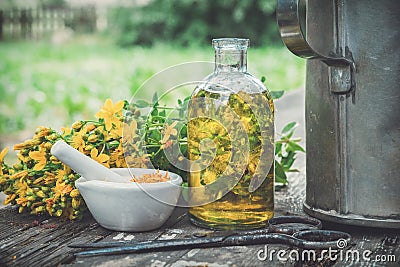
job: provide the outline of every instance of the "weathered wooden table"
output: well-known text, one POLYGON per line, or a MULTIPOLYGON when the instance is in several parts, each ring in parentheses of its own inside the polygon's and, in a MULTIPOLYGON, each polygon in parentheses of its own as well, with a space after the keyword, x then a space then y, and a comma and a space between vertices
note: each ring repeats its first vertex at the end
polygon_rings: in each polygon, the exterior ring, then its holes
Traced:
MULTIPOLYGON (((153 239, 167 239, 182 238, 202 229, 193 226, 185 215, 176 222, 176 218, 169 220, 165 226, 158 230, 144 233, 125 233, 109 231, 98 225, 88 212, 82 221, 73 222, 67 221, 61 222, 57 219, 44 216, 33 216, 26 214, 18 214, 16 209, 11 207, 0 208, 0 265, 11 266, 53 266, 61 264, 83 266, 227 266, 263 266, 267 265, 280 266, 340 266, 358 265, 369 266, 400 266, 400 235, 398 230, 353 227, 324 223, 324 228, 345 231, 351 234, 353 239, 348 249, 355 256, 341 257, 339 253, 336 260, 325 256, 323 260, 309 261, 301 261, 301 255, 297 258, 296 253, 297 249, 279 245, 260 245, 196 249, 107 256, 87 257, 75 257, 73 253, 81 250, 69 248, 67 244, 86 242, 122 241, 126 240, 137 241, 153 239), (362 254, 366 251, 371 261, 364 260, 362 254), (354 253, 360 253, 358 262, 354 253), (283 250, 280 257, 276 254, 279 250, 283 250)), ((289 187, 276 192, 276 198, 275 202, 277 215, 304 215, 302 208, 302 202, 304 198, 305 178, 303 172, 290 177, 291 183, 289 187)), ((182 214, 183 210, 176 210, 175 215, 182 214)))

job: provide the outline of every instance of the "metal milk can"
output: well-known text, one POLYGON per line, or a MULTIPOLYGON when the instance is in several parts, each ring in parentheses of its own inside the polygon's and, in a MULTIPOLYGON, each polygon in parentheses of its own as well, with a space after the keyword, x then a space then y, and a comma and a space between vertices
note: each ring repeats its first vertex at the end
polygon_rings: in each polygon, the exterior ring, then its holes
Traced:
POLYGON ((303 31, 299 0, 278 0, 277 9, 277 19, 282 39, 288 48, 296 55, 307 59, 306 88, 306 107, 305 111, 307 160, 306 167, 307 182, 304 209, 309 215, 325 220, 347 224, 377 227, 400 228, 400 39, 400 0, 308 0, 306 4, 306 39, 303 31))

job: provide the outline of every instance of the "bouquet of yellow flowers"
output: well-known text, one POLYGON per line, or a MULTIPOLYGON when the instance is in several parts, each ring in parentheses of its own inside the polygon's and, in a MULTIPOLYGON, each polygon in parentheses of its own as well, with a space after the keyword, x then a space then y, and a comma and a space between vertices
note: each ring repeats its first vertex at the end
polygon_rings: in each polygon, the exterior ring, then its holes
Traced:
MULTIPOLYGON (((139 129, 147 129, 149 133, 157 132, 159 137, 165 131, 171 132, 171 125, 165 127, 154 118, 141 116, 140 108, 137 106, 143 107, 143 103, 138 105, 130 104, 126 101, 120 101, 115 104, 108 98, 100 111, 95 114, 96 120, 77 121, 69 128, 62 128, 62 133, 46 127, 39 127, 35 132, 33 138, 14 146, 14 150, 18 151, 18 162, 10 167, 4 162, 4 158, 8 151, 6 147, 0 154, 0 190, 8 195, 3 204, 18 204, 20 213, 27 209, 33 214, 47 213, 52 216, 64 216, 70 219, 80 218, 86 206, 74 184, 75 180, 79 178, 77 174, 50 153, 51 148, 54 143, 61 139, 68 143, 76 149, 109 168, 121 168, 128 167, 124 155, 129 155, 129 167, 147 167, 151 159, 158 157, 166 141, 159 138, 158 140, 150 139, 149 135, 140 135, 139 129), (131 135, 136 135, 132 142, 123 148, 123 142, 122 138, 123 128, 128 122, 125 118, 129 118, 129 131, 131 135), (139 148, 141 142, 149 145, 148 154, 144 154, 139 148)), ((174 134, 178 135, 175 129, 174 134)), ((159 166, 165 168, 169 166, 159 166)))
MULTIPOLYGON (((141 100, 131 103, 122 100, 114 103, 108 98, 100 111, 95 114, 96 120, 83 120, 73 123, 71 127, 62 128, 61 134, 51 128, 39 127, 32 138, 14 146, 14 150, 18 152, 18 162, 11 166, 4 163, 4 158, 8 151, 7 147, 0 152, 0 191, 4 192, 7 196, 4 204, 18 205, 19 213, 28 210, 33 214, 41 214, 46 213, 52 216, 63 217, 71 219, 80 218, 87 206, 73 183, 80 177, 76 173, 50 153, 53 144, 62 139, 76 149, 109 168, 123 168, 127 167, 154 168, 171 171, 180 175, 186 182, 188 173, 177 167, 177 162, 171 162, 168 153, 178 155, 175 160, 180 162, 188 155, 187 138, 187 109, 190 97, 178 101, 178 105, 174 107, 159 106, 157 94, 155 94, 151 103, 141 100), (143 115, 145 109, 152 111, 146 115, 143 115), (179 115, 172 116, 173 111, 179 115), (168 109, 171 113, 167 114, 168 109)), ((282 132, 281 139, 276 141, 275 156, 275 180, 282 184, 287 184, 286 173, 296 171, 292 167, 297 151, 305 152, 303 148, 297 144, 301 139, 292 139, 296 123, 292 122, 285 126, 282 132)))

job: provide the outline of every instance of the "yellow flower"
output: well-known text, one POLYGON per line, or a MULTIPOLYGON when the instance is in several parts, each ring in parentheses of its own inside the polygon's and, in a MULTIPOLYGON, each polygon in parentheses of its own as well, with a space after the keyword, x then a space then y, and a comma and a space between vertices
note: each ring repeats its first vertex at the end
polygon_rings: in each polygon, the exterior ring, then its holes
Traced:
POLYGON ((119 123, 119 118, 113 115, 122 115, 122 109, 124 105, 124 103, 122 100, 118 102, 113 105, 112 101, 111 99, 107 99, 104 105, 99 112, 98 111, 95 115, 96 118, 103 118, 105 123, 106 129, 107 131, 111 130, 113 122, 115 124, 119 123))
POLYGON ((52 207, 55 202, 54 198, 50 198, 46 199, 46 209, 51 216, 52 216, 52 207))
POLYGON ((18 179, 26 177, 28 174, 28 170, 24 170, 19 172, 18 172, 14 174, 9 178, 11 179, 18 179))
POLYGON ((165 149, 166 149, 172 146, 173 145, 173 141, 171 140, 170 140, 166 141, 166 142, 162 144, 162 148, 165 149))
POLYGON ((97 127, 93 124, 87 124, 86 128, 87 126, 87 132, 91 132, 92 131, 97 127))
POLYGON ((2 163, 5 156, 8 152, 9 151, 8 147, 4 148, 0 153, 0 163, 2 163))
MULTIPOLYGON (((115 139, 119 139, 122 135, 123 131, 122 125, 124 124, 119 120, 114 122, 115 126, 110 132, 111 138, 115 139)), ((107 138, 108 140, 108 135, 107 138)))
POLYGON ((34 167, 33 170, 38 171, 42 170, 46 165, 47 161, 46 155, 46 151, 41 149, 38 151, 31 151, 29 154, 29 155, 33 160, 37 161, 37 162, 34 167))
POLYGON ((80 204, 80 199, 76 198, 73 198, 72 201, 72 207, 76 209, 77 208, 79 208, 80 204))
POLYGON ((169 140, 170 136, 176 136, 178 133, 176 129, 173 128, 178 124, 177 120, 170 125, 168 127, 168 124, 164 130, 164 135, 162 140, 161 143, 164 144, 169 140))
POLYGON ((63 134, 61 135, 65 136, 71 134, 71 128, 67 127, 62 127, 61 129, 63 134))
POLYGON ((148 168, 147 163, 150 161, 148 155, 146 154, 139 157, 132 156, 128 156, 125 158, 127 166, 131 168, 148 168))
POLYGON ((91 135, 89 135, 88 140, 88 142, 93 143, 98 141, 98 136, 93 134, 91 135))
POLYGON ((136 131, 137 129, 137 122, 134 120, 132 120, 130 124, 125 123, 124 125, 123 132, 123 139, 129 142, 133 142, 131 141, 136 137, 137 137, 136 131))
POLYGON ((56 185, 53 189, 54 194, 55 192, 54 199, 55 200, 56 200, 61 196, 66 195, 64 194, 69 194, 73 189, 70 185, 66 184, 65 183, 65 182, 62 183, 58 181, 57 180, 56 185))
POLYGON ((72 124, 72 129, 75 129, 73 130, 78 131, 82 126, 82 121, 77 121, 72 124))
POLYGON ((123 156, 117 156, 114 161, 115 163, 115 167, 120 168, 125 168, 127 167, 125 159, 123 156))
POLYGON ((10 203, 15 199, 17 195, 15 194, 10 194, 12 195, 8 195, 6 199, 4 200, 3 204, 6 205, 10 203))
POLYGON ((112 152, 111 151, 110 161, 115 164, 115 167, 119 168, 123 168, 127 167, 126 164, 123 151, 122 144, 121 142, 120 142, 118 147, 112 152))
POLYGON ((32 189, 28 186, 27 182, 22 180, 22 177, 20 180, 15 183, 15 187, 19 189, 15 192, 21 197, 25 197, 27 193, 28 192, 32 192, 32 189))
POLYGON ((78 189, 74 189, 70 192, 70 196, 73 198, 75 198, 79 196, 80 194, 78 189))
POLYGON ((39 126, 36 130, 36 132, 35 132, 38 137, 42 137, 47 136, 50 134, 50 128, 45 127, 43 126, 39 126))
POLYGON ((8 152, 9 148, 8 150, 8 147, 4 148, 0 153, 0 175, 3 175, 2 166, 1 166, 3 162, 5 156, 8 152))
POLYGON ((99 154, 98 150, 95 148, 91 150, 90 157, 100 163, 104 165, 105 166, 109 167, 108 163, 106 162, 111 158, 108 155, 104 154, 99 154))
POLYGON ((17 204, 22 206, 26 206, 26 205, 28 201, 25 197, 21 197, 17 199, 16 202, 17 204))
POLYGON ((46 174, 45 179, 45 183, 46 185, 50 184, 55 181, 63 181, 64 177, 64 175, 66 175, 65 171, 60 169, 58 170, 56 175, 53 173, 44 173, 46 174))
POLYGON ((83 139, 81 134, 79 133, 78 133, 72 137, 72 145, 73 147, 81 152, 84 152, 85 142, 83 139))
POLYGON ((16 154, 18 155, 17 156, 20 161, 26 163, 30 160, 29 156, 23 156, 20 152, 16 154))
POLYGON ((119 121, 119 118, 114 115, 118 115, 122 116, 122 109, 124 106, 124 101, 119 101, 113 105, 111 99, 107 99, 100 111, 96 113, 95 117, 99 119, 101 118, 104 119, 104 122, 106 126, 107 131, 111 130, 113 123, 116 125, 119 121))
POLYGON ((15 144, 13 148, 13 150, 21 150, 27 148, 31 148, 35 145, 34 140, 27 140, 24 142, 19 144, 15 144))
POLYGON ((81 128, 78 132, 82 137, 87 133, 88 133, 88 129, 87 125, 85 125, 82 127, 81 128))

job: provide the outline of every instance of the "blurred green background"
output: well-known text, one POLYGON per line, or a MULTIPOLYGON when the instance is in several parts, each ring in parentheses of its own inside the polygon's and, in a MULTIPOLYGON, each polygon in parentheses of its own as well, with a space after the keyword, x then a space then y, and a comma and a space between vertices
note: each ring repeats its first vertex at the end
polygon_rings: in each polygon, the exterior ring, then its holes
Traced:
POLYGON ((114 100, 129 99, 142 83, 156 73, 172 65, 193 61, 214 61, 214 54, 211 44, 211 39, 221 37, 240 37, 251 38, 251 47, 248 52, 248 71, 257 77, 265 76, 267 85, 270 90, 290 90, 302 87, 304 83, 305 62, 292 55, 283 45, 280 39, 275 20, 276 0, 255 1, 223 0, 214 1, 176 0, 139 0, 135 1, 119 0, 43 0, 31 1, 1 0, 0 8, 0 149, 31 137, 37 126, 42 125, 58 129, 62 126, 70 125, 75 120, 92 118, 108 97, 114 100))

